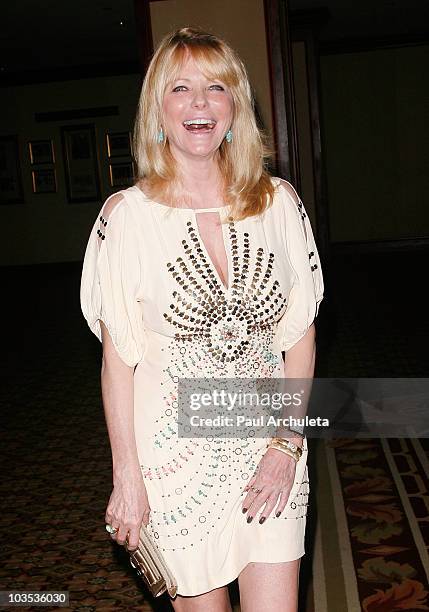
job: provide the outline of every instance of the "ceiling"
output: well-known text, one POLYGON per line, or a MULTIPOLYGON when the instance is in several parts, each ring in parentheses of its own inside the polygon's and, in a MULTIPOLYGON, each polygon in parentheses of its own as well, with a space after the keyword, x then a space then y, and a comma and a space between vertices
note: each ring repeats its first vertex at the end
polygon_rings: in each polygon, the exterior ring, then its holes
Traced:
MULTIPOLYGON (((121 64, 129 62, 137 66, 138 56, 134 12, 134 0, 74 0, 70 2, 54 0, 44 0, 42 4, 31 0, 20 0, 3 4, 0 34, 1 53, 0 58, 0 75, 4 78, 21 73, 32 74, 45 70, 67 68, 108 64, 121 64)), ((334 41, 352 38, 429 34, 429 0, 289 0, 289 10, 299 10, 326 7, 332 16, 319 32, 320 40, 334 41)))
POLYGON ((131 59, 135 61, 138 57, 133 0, 74 0, 70 2, 63 0, 45 0, 41 3, 30 0, 21 0, 13 2, 9 0, 6 7, 2 7, 2 14, 0 35, 1 53, 0 68, 3 72, 28 71, 64 66, 65 67, 126 61, 131 59))

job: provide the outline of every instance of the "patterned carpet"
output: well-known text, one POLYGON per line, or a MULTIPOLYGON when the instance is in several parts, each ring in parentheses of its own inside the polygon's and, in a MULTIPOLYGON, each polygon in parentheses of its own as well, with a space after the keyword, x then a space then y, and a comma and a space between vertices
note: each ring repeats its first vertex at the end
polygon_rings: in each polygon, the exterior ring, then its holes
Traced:
MULTIPOLYGON (((99 375, 100 348, 80 315, 78 300, 79 265, 65 265, 3 270, 5 294, 15 299, 3 305, 4 337, 7 348, 2 366, 2 478, 0 488, 0 522, 2 539, 0 589, 69 590, 71 604, 69 609, 84 612, 108 610, 171 610, 167 598, 151 599, 129 566, 126 552, 109 540, 104 528, 104 513, 111 490, 111 458, 100 398, 99 375)), ((300 612, 389 612, 399 610, 429 610, 428 578, 429 512, 429 440, 400 439, 335 440, 331 441, 310 440, 309 460, 311 489, 305 555, 302 561, 300 612)), ((318 322, 318 376, 424 377, 428 372, 428 318, 419 292, 423 282, 426 253, 398 253, 386 255, 344 256, 333 258, 318 322)), ((237 584, 230 585, 235 610, 239 610, 237 584)))
POLYGON ((346 610, 371 612, 403 610, 428 610, 429 535, 428 474, 429 440, 369 439, 362 440, 338 439, 323 446, 318 453, 318 467, 325 470, 328 477, 323 479, 324 492, 320 492, 318 505, 321 529, 316 539, 318 549, 314 580, 319 595, 315 607, 316 612, 335 610, 346 610), (336 522, 332 526, 333 515, 336 522))

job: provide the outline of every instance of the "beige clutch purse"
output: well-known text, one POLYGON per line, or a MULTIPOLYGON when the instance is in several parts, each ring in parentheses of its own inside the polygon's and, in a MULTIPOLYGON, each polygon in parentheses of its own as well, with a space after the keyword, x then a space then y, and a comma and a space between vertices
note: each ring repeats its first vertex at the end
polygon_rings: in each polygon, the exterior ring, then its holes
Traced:
POLYGON ((143 578, 150 591, 155 598, 167 591, 170 597, 175 597, 177 592, 177 582, 166 564, 159 550, 153 542, 148 533, 146 528, 142 523, 140 531, 139 546, 135 551, 129 552, 131 566, 136 569, 138 575, 143 578))

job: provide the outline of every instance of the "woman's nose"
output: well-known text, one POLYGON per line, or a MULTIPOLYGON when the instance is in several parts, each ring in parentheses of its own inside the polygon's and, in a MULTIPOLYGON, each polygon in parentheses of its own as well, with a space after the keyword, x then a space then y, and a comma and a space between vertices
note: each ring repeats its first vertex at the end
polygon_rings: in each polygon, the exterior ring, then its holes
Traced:
POLYGON ((204 107, 207 103, 207 99, 206 92, 202 89, 197 89, 199 90, 195 90, 194 96, 192 102, 193 106, 198 107, 204 107))

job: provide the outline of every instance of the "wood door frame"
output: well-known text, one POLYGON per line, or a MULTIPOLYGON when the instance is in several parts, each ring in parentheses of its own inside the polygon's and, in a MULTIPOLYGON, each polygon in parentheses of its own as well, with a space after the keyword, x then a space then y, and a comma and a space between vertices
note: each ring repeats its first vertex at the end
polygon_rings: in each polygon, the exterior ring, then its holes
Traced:
POLYGON ((313 10, 287 11, 287 0, 264 0, 266 15, 267 39, 272 88, 274 127, 276 134, 287 132, 288 146, 277 147, 279 163, 278 169, 280 174, 292 182, 298 191, 301 192, 301 181, 298 151, 298 132, 296 120, 295 97, 292 52, 292 41, 303 41, 305 45, 310 116, 313 168, 313 177, 316 223, 315 233, 321 256, 325 261, 325 268, 328 262, 330 246, 328 202, 327 197, 325 159, 321 134, 320 89, 320 71, 317 29, 329 19, 329 11, 323 8, 313 10))
POLYGON ((325 262, 325 268, 328 263, 330 248, 329 210, 327 187, 327 173, 325 163, 326 158, 322 136, 321 99, 321 78, 319 45, 317 31, 329 18, 329 12, 323 8, 291 12, 289 21, 291 30, 290 36, 292 41, 299 41, 304 43, 305 47, 307 75, 308 103, 310 115, 310 124, 312 148, 314 199, 316 222, 315 232, 320 253, 325 262))
POLYGON ((134 6, 137 36, 137 41, 139 56, 141 79, 143 80, 150 62, 154 50, 150 11, 150 0, 134 0, 134 6))
POLYGON ((296 114, 294 100, 294 89, 293 72, 290 60, 292 56, 291 42, 289 32, 287 0, 264 0, 264 8, 271 91, 271 99, 273 122, 273 137, 276 156, 274 167, 277 174, 293 183, 297 190, 301 189, 300 181, 299 162, 297 143, 297 135, 296 114))

